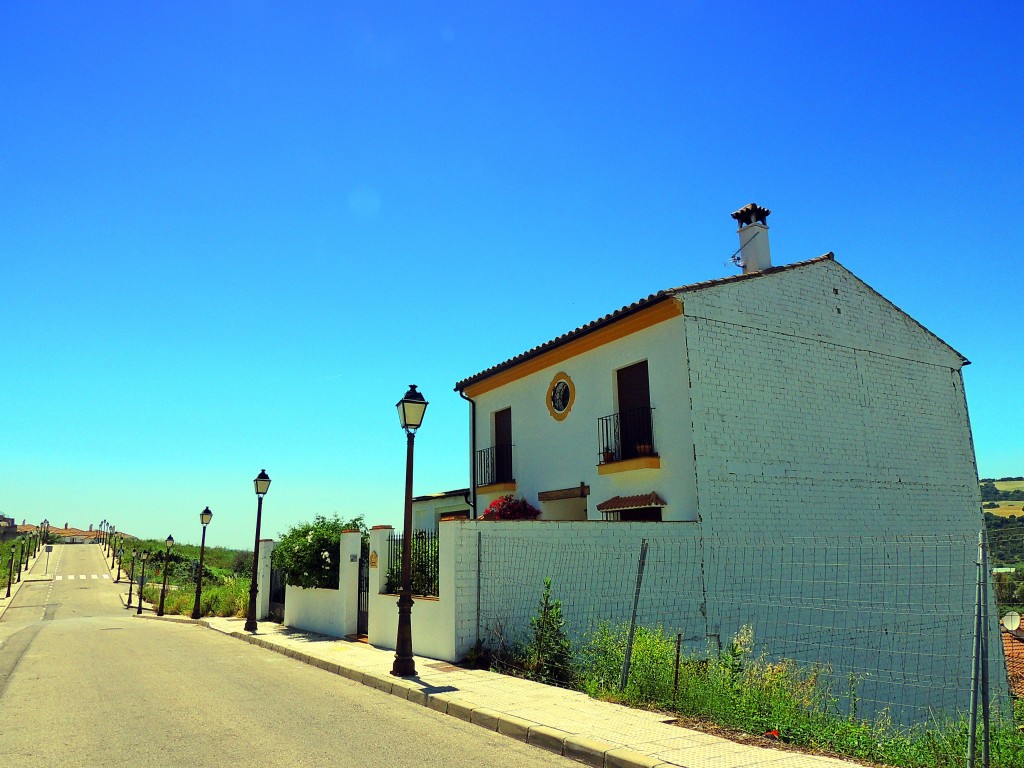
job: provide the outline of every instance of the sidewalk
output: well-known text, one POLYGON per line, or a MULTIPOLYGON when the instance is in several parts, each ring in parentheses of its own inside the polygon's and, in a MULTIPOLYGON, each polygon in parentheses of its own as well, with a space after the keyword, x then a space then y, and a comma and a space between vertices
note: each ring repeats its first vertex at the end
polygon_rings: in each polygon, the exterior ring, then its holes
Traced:
MULTIPOLYGON (((599 768, 650 768, 676 766, 688 768, 844 768, 857 763, 781 749, 740 744, 722 738, 672 725, 668 715, 630 708, 592 699, 584 694, 483 670, 464 669, 445 662, 416 657, 417 677, 402 679, 390 675, 394 652, 351 641, 291 629, 269 622, 260 622, 257 635, 243 631, 243 619, 209 618, 198 621, 204 626, 430 708, 599 768)), ((181 617, 164 617, 182 621, 181 617)))
POLYGON ((17 582, 18 574, 14 573, 11 585, 11 596, 6 599, 8 573, 4 572, 0 590, 0 618, 2 618, 10 604, 14 601, 23 584, 31 582, 53 581, 53 574, 45 573, 46 553, 44 548, 40 547, 39 553, 28 561, 28 571, 21 571, 21 580, 17 582))

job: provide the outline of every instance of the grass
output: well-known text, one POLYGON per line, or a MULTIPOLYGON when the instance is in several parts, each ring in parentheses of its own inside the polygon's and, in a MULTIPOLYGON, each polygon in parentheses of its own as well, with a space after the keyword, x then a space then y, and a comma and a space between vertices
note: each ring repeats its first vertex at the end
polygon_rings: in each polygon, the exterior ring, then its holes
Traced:
MULTIPOLYGON (((770 660, 753 652, 753 630, 747 626, 720 652, 684 655, 680 660, 678 688, 675 684, 675 639, 660 628, 638 627, 634 639, 629 681, 624 691, 619 690, 628 627, 604 625, 591 635, 575 651, 570 677, 577 688, 595 697, 636 707, 670 712, 685 720, 711 723, 757 736, 775 731, 778 739, 814 752, 823 752, 905 768, 959 768, 965 763, 968 730, 966 717, 938 718, 908 729, 895 726, 885 713, 869 720, 858 717, 857 679, 851 676, 842 692, 832 690, 827 667, 799 665, 791 660, 770 660)), ((991 767, 996 768, 1019 768, 1024 765, 1024 736, 1013 723, 996 719, 991 730, 991 767)), ((498 659, 500 668, 515 669, 519 659, 498 659)), ((1024 724, 1024 708, 1018 708, 1018 719, 1024 724)))
POLYGON ((994 486, 1001 491, 1024 490, 1024 481, 995 481, 994 486))
POLYGON ((1024 502, 1020 501, 1002 501, 1000 502, 993 502, 999 505, 995 508, 988 508, 984 510, 998 516, 1005 517, 1012 515, 1021 516, 1024 512, 1024 502))
MULTIPOLYGON (((245 617, 248 606, 250 582, 247 578, 238 577, 225 580, 221 583, 209 585, 203 584, 200 616, 245 617)), ((194 607, 195 597, 194 588, 182 588, 168 591, 165 597, 165 614, 190 615, 194 607)), ((143 595, 145 601, 158 604, 162 584, 155 582, 150 582, 145 585, 143 595)))

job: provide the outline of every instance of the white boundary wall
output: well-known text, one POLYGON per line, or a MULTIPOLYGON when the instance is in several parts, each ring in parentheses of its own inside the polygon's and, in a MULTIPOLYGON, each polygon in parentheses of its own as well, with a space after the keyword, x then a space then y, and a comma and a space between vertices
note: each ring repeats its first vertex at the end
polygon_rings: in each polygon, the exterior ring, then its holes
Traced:
POLYGON ((347 531, 342 533, 339 551, 339 586, 338 590, 326 589, 306 589, 289 585, 286 590, 284 625, 290 627, 337 637, 355 634, 357 629, 359 556, 361 543, 360 531, 347 531))
POLYGON ((256 620, 265 620, 269 614, 271 566, 271 557, 276 543, 269 539, 260 539, 259 546, 257 588, 257 601, 256 620))
MULTIPOLYGON (((468 606, 458 600, 455 587, 455 552, 456 546, 454 521, 444 521, 439 528, 439 567, 440 595, 436 597, 415 597, 411 613, 413 648, 414 655, 456 662, 466 654, 456 646, 456 605, 464 612, 470 610, 474 625, 476 620, 476 602, 468 606)), ((376 553, 377 567, 370 569, 368 643, 378 647, 394 650, 398 625, 397 595, 384 593, 388 564, 388 537, 394 529, 390 526, 375 526, 370 533, 371 567, 376 553)), ((475 586, 476 574, 473 570, 472 581, 475 586)))

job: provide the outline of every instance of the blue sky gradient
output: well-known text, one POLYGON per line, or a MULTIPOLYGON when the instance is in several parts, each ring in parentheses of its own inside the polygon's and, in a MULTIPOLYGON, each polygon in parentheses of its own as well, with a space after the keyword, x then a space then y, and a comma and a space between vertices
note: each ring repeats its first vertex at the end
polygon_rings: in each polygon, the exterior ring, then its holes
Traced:
POLYGON ((838 261, 973 361, 964 372, 981 474, 1024 475, 1020 274, 1014 238, 1021 209, 1023 46, 1001 7, 947 4, 657 3, 607 8, 585 3, 133 3, 73 4, 11 1, 0 5, 0 510, 20 519, 83 526, 104 518, 137 535, 199 540, 198 511, 211 506, 210 543, 251 547, 255 501, 250 480, 265 466, 274 480, 265 504, 265 535, 321 513, 399 524, 406 448, 393 405, 413 381, 432 403, 417 442, 417 494, 468 485, 468 413, 454 382, 659 289, 736 273, 728 258, 738 245, 730 212, 753 200, 770 208, 773 263, 790 263, 834 251, 838 261))

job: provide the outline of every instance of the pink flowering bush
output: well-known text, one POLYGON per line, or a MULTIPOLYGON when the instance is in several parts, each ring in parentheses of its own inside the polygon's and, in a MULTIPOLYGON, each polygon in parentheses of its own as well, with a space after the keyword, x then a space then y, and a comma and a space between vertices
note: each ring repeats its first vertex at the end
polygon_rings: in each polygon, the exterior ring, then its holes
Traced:
POLYGON ((494 500, 487 508, 482 516, 484 520, 506 521, 511 520, 535 520, 540 515, 540 511, 524 499, 520 498, 513 498, 510 494, 494 500))

